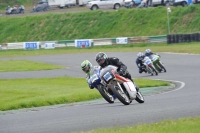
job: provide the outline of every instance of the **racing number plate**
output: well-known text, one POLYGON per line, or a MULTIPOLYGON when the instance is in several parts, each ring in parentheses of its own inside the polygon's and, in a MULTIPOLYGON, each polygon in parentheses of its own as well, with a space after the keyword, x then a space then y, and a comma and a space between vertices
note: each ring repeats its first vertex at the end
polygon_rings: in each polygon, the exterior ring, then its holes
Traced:
POLYGON ((155 61, 157 60, 157 57, 155 55, 152 60, 155 61))
POLYGON ((148 65, 152 62, 149 60, 145 61, 146 64, 148 65))
POLYGON ((113 76, 109 73, 111 72, 107 72, 103 77, 106 81, 109 81, 112 77, 113 76))

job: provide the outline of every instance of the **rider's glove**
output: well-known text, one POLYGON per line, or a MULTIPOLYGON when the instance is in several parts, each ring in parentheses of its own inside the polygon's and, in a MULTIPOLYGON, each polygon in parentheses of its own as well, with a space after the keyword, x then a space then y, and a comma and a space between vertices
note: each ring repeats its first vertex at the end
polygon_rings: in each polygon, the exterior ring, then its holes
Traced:
POLYGON ((162 57, 160 55, 156 53, 155 55, 160 56, 158 57, 162 57))
POLYGON ((89 85, 89 88, 91 89, 95 88, 93 86, 89 85))
POLYGON ((126 71, 125 71, 122 69, 120 69, 119 73, 118 71, 119 75, 123 75, 122 76, 126 75, 126 71))

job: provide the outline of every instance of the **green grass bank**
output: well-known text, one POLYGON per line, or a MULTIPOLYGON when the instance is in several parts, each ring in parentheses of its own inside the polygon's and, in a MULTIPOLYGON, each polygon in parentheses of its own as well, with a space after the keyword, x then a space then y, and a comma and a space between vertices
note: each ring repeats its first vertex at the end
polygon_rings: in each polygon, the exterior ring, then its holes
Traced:
POLYGON ((125 127, 107 128, 95 129, 90 131, 84 132, 80 132, 83 133, 199 133, 200 117, 190 117, 188 118, 182 118, 174 120, 169 119, 164 121, 151 124, 143 124, 135 126, 125 127))
POLYGON ((63 66, 55 65, 44 63, 38 62, 27 60, 14 60, 10 59, 12 60, 1 61, 0 59, 0 72, 12 72, 27 71, 35 71, 46 70, 59 69, 66 68, 63 66))
MULTIPOLYGON (((31 79, 33 78, 27 79, 0 79, 0 84, 4 85, 0 87, 0 111, 10 110, 14 109, 27 108, 45 106, 58 104, 62 104, 71 103, 90 100, 97 99, 102 97, 96 89, 90 90, 86 82, 85 78, 81 78, 61 77, 58 77, 54 78, 41 78, 31 79)), ((134 79, 134 80, 140 88, 148 87, 165 86, 169 86, 169 83, 165 81, 161 81, 146 79, 134 79)))
MULTIPOLYGON (((59 40, 81 39, 88 38, 109 38, 120 37, 145 36, 162 35, 166 35, 168 31, 167 22, 166 7, 155 7, 157 8, 131 9, 121 9, 117 11, 100 11, 102 10, 95 11, 91 11, 79 13, 50 14, 44 15, 30 16, 6 17, 0 19, 0 43, 32 41, 59 40)), ((171 7, 172 12, 169 14, 171 32, 172 34, 177 33, 187 33, 196 32, 200 31, 200 15, 200 5, 192 5, 185 7, 171 7)))

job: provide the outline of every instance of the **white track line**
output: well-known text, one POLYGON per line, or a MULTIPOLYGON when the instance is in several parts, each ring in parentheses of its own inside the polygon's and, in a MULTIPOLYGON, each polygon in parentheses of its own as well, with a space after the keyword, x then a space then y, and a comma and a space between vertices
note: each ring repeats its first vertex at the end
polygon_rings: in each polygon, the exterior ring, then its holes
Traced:
MULTIPOLYGON (((182 84, 181 85, 179 88, 165 92, 161 93, 158 94, 164 94, 169 93, 175 91, 177 91, 181 89, 185 86, 185 83, 180 81, 171 80, 157 79, 152 79, 155 80, 159 80, 163 81, 174 82, 182 84)), ((151 94, 150 96, 152 96, 151 94)), ((156 93, 156 95, 157 95, 157 94, 156 93)))
POLYGON ((200 54, 196 54, 186 53, 179 53, 167 52, 160 52, 162 53, 169 54, 173 54, 186 55, 200 55, 200 54))

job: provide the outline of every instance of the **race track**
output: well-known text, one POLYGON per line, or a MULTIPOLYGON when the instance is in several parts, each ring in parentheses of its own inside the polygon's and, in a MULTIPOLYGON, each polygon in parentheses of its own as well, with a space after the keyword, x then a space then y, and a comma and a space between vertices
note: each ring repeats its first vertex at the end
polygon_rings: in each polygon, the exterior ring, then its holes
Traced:
MULTIPOLYGON (((170 80, 176 82, 177 85, 174 91, 156 95, 146 96, 144 104, 140 104, 135 101, 133 101, 130 105, 126 106, 117 101, 113 104, 108 104, 104 99, 85 103, 80 103, 74 104, 28 109, 18 110, 14 111, 0 112, 0 133, 66 133, 74 131, 84 131, 102 127, 122 126, 129 125, 134 125, 142 123, 146 123, 157 122, 166 119, 174 119, 184 117, 191 117, 200 116, 200 93, 199 88, 200 84, 199 80, 200 76, 200 55, 177 54, 169 53, 159 53, 167 69, 167 73, 161 73, 157 76, 149 76, 147 73, 139 74, 135 64, 136 53, 129 52, 125 53, 119 52, 114 52, 106 54, 109 56, 115 56, 120 58, 128 67, 128 69, 132 76, 132 78, 144 78, 170 80)), ((25 57, 11 58, 14 59, 26 59, 66 66, 68 69, 58 70, 54 70, 31 72, 0 72, 0 78, 24 78, 45 77, 66 76, 85 77, 85 75, 80 68, 80 64, 83 60, 88 59, 95 65, 95 53, 87 53, 83 54, 74 54, 31 57, 25 57)), ((9 59, 4 57, 3 61, 9 59)), ((95 89, 90 91, 96 91, 95 89)))

